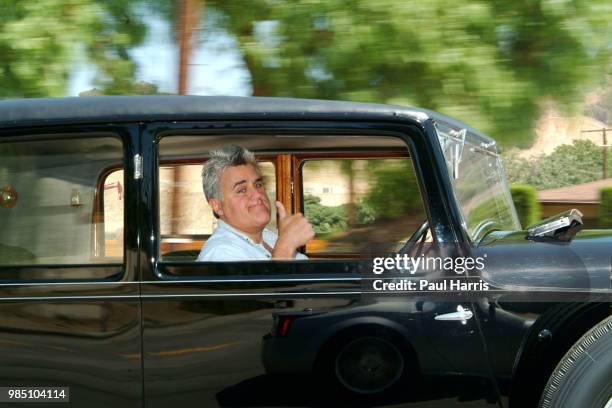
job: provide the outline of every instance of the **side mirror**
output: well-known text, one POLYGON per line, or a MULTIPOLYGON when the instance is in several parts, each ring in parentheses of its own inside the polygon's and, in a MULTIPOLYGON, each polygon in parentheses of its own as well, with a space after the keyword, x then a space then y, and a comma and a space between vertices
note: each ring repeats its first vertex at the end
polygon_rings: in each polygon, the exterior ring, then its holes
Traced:
POLYGON ((546 219, 528 228, 528 232, 527 239, 536 240, 541 240, 570 241, 583 226, 582 218, 583 214, 577 209, 572 209, 546 219))

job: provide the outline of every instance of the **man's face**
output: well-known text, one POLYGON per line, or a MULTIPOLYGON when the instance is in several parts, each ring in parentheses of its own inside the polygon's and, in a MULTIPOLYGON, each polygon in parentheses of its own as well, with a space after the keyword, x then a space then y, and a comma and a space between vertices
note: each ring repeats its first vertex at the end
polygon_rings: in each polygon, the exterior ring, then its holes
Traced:
POLYGON ((269 200, 266 193, 262 177, 251 164, 229 167, 225 169, 221 177, 220 184, 223 199, 219 201, 214 199, 210 199, 211 206, 221 219, 237 229, 250 234, 259 234, 269 222, 271 217, 269 200))

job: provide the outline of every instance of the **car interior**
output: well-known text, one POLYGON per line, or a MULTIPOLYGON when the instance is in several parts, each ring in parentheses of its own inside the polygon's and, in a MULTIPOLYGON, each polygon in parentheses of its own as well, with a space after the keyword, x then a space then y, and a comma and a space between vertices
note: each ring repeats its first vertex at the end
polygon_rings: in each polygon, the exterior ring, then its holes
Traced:
MULTIPOLYGON (((213 136, 179 134, 161 138, 158 143, 159 167, 157 176, 160 237, 160 257, 162 261, 194 261, 203 245, 216 226, 216 221, 204 197, 200 173, 209 151, 230 144, 240 145, 254 152, 260 164, 270 202, 279 201, 293 212, 302 212, 314 227, 316 236, 302 251, 311 259, 363 258, 403 247, 408 239, 427 219, 414 169, 405 142, 398 138, 379 136, 327 135, 217 135, 213 136)), ((272 204, 272 221, 267 228, 276 229, 275 208, 272 204)))

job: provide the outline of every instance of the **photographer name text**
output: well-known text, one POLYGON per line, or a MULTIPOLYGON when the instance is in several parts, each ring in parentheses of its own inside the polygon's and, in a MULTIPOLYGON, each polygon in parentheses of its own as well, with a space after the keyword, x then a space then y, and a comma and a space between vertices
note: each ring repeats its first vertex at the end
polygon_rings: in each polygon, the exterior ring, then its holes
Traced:
POLYGON ((461 279, 449 279, 433 281, 425 279, 411 280, 413 279, 400 279, 387 282, 382 279, 377 279, 372 282, 372 286, 375 291, 406 292, 413 291, 489 291, 489 284, 481 279, 475 282, 467 282, 461 279))

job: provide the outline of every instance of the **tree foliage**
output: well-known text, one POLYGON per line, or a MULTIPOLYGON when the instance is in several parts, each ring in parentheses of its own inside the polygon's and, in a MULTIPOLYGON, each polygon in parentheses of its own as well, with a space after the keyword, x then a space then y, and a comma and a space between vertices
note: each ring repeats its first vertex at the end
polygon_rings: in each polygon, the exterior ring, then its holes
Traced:
POLYGON ((133 93, 135 65, 127 50, 143 40, 145 32, 145 26, 135 13, 128 0, 108 0, 104 1, 86 0, 0 0, 0 97, 31 97, 64 96, 75 55, 81 48, 89 61, 94 64, 99 73, 96 84, 106 93, 125 94, 133 93))
POLYGON ((400 161, 391 166, 383 160, 373 160, 368 163, 368 170, 370 175, 371 185, 370 190, 363 200, 363 204, 371 209, 372 217, 377 219, 382 218, 390 219, 399 217, 403 215, 414 213, 422 208, 420 195, 411 162, 406 160, 400 161))
POLYGON ((321 205, 321 200, 319 197, 312 195, 304 195, 304 206, 305 214, 312 225, 316 234, 323 234, 330 233, 346 229, 347 225, 347 215, 345 206, 343 205, 331 207, 321 205))
POLYGON ((580 96, 584 87, 600 76, 610 60, 612 29, 607 17, 612 13, 612 3, 604 0, 585 2, 554 2, 542 0, 520 2, 446 1, 338 0, 258 1, 207 2, 207 7, 219 9, 225 17, 217 22, 238 38, 251 77, 254 94, 339 99, 412 104, 438 110, 467 121, 506 144, 527 145, 531 140, 530 129, 539 112, 539 102, 549 97, 567 107, 580 96))
POLYGON ((507 178, 510 183, 529 184, 540 190, 555 188, 584 183, 602 178, 603 158, 601 147, 588 140, 576 140, 570 145, 562 145, 558 147, 549 155, 542 155, 529 159, 519 158, 513 150, 504 154, 504 161, 507 178))
MULTIPOLYGON (((606 0, 583 2, 536 0, 517 2, 488 2, 480 0, 402 0, 277 0, 208 0, 203 9, 203 36, 224 31, 236 39, 255 95, 323 98, 416 105, 442 111, 465 121, 492 135, 506 145, 527 145, 532 139, 531 129, 543 99, 552 99, 561 106, 570 106, 594 80, 602 77, 610 62, 612 29, 608 16, 612 14, 612 3, 606 0)), ((129 51, 143 40, 146 28, 138 8, 165 18, 171 26, 176 26, 178 1, 166 0, 0 0, 0 97, 63 96, 65 91, 74 53, 81 49, 98 72, 95 86, 103 93, 128 94, 137 93, 134 62, 129 51)))

